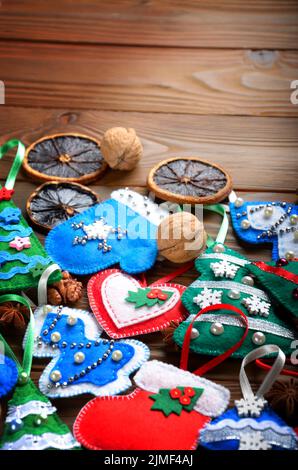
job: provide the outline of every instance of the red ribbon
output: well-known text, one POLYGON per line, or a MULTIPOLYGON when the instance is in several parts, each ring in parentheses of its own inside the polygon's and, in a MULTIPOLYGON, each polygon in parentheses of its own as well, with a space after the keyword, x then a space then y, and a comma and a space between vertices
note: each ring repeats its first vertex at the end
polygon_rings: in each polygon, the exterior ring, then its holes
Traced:
MULTIPOLYGON (((182 265, 182 266, 169 274, 163 277, 152 283, 149 287, 153 287, 156 285, 160 285, 164 283, 166 283, 172 280, 182 274, 193 268, 195 262, 191 261, 182 265)), ((147 287, 147 283, 145 274, 143 272, 141 275, 141 283, 142 287, 147 287)))
POLYGON ((234 345, 225 352, 209 361, 204 365, 200 367, 192 373, 200 376, 204 374, 218 365, 233 354, 243 343, 248 333, 248 320, 246 315, 238 308, 228 304, 218 304, 216 305, 212 305, 204 308, 198 313, 195 316, 189 325, 185 335, 182 350, 180 364, 180 368, 184 370, 188 370, 188 364, 189 352, 191 337, 192 328, 193 324, 198 317, 202 315, 211 311, 222 310, 229 310, 241 316, 244 322, 245 326, 245 330, 241 339, 234 345))
MULTIPOLYGON (((296 284, 298 284, 298 275, 293 274, 295 273, 290 272, 285 269, 281 267, 268 266, 266 263, 262 262, 256 262, 252 264, 256 265, 259 269, 268 273, 274 274, 296 284)), ((296 260, 291 261, 295 263, 296 260)))
MULTIPOLYGON (((298 377, 298 372, 293 370, 285 369, 284 369, 279 373, 282 375, 297 377, 298 377)), ((271 370, 272 366, 266 363, 259 359, 257 359, 256 362, 257 365, 261 368, 265 370, 271 370)))

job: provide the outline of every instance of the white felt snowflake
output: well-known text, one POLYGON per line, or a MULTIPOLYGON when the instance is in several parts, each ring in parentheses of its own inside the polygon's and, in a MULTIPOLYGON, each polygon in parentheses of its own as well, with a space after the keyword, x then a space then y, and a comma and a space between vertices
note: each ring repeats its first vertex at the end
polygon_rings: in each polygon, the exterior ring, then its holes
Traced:
POLYGON ((271 449, 271 445, 265 440, 260 431, 256 431, 258 432, 247 433, 249 432, 241 432, 240 437, 239 450, 269 450, 271 449))
POLYGON ((88 225, 83 225, 82 228, 88 237, 88 239, 97 239, 102 240, 106 239, 113 230, 113 227, 105 223, 104 219, 100 219, 93 223, 88 225))
POLYGON ((76 230, 81 229, 84 231, 85 235, 83 236, 75 236, 73 242, 74 245, 79 245, 77 244, 86 245, 87 241, 94 240, 99 240, 98 249, 100 249, 104 252, 110 251, 112 247, 108 243, 107 241, 110 234, 116 234, 119 241, 123 236, 127 234, 127 230, 122 230, 120 226, 114 228, 106 223, 105 218, 101 218, 93 223, 87 225, 82 222, 78 223, 73 223, 72 228, 76 230))
POLYGON ((230 279, 234 279, 235 276, 239 268, 240 267, 236 265, 231 263, 226 260, 222 260, 218 262, 211 263, 210 266, 214 273, 215 277, 225 277, 230 279))
POLYGON ((243 298, 242 303, 247 309, 250 314, 255 315, 259 315, 265 317, 269 317, 270 303, 264 301, 255 295, 250 296, 252 297, 243 298))
POLYGON ((215 305, 221 303, 221 300, 223 291, 217 290, 213 290, 205 287, 201 292, 200 294, 193 298, 193 302, 200 306, 202 308, 204 308, 211 305, 215 305))
POLYGON ((246 417, 250 416, 256 418, 254 417, 259 417, 267 402, 264 398, 260 397, 252 396, 253 397, 249 398, 237 400, 235 402, 239 417, 246 417))

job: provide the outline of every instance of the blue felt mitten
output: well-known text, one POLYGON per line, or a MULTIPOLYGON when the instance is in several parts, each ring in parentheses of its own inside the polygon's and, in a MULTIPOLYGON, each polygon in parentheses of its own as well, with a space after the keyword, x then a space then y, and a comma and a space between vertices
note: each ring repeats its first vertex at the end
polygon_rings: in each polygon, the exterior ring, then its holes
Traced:
POLYGON ((127 189, 112 192, 110 199, 97 205, 59 225, 50 232, 46 240, 46 247, 50 255, 63 269, 76 274, 89 274, 97 272, 118 263, 123 270, 132 274, 146 271, 153 266, 158 253, 156 238, 157 227, 168 214, 167 210, 159 207, 148 198, 127 189))
POLYGON ((241 197, 234 200, 236 201, 230 203, 230 210, 233 227, 238 237, 245 242, 252 244, 258 244, 269 243, 273 245, 272 256, 273 261, 282 258, 292 259, 298 257, 298 206, 296 205, 284 202, 259 202, 253 201, 245 202, 241 197))
POLYGON ((72 396, 85 393, 91 393, 95 395, 114 395, 124 391, 131 386, 129 375, 140 367, 149 357, 149 349, 143 343, 133 340, 114 341, 101 338, 102 330, 91 313, 85 311, 63 307, 42 306, 35 311, 35 336, 34 357, 54 357, 50 363, 43 372, 39 382, 40 390, 48 396, 54 398, 72 396))

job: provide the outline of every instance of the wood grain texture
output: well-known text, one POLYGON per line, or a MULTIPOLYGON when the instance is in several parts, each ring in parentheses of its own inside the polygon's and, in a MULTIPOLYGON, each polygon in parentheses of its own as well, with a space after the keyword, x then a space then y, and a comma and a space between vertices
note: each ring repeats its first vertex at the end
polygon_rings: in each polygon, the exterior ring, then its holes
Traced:
POLYGON ((298 36, 298 10, 296 1, 252 0, 245 2, 241 0, 212 1, 204 0, 114 0, 89 0, 88 2, 79 0, 56 0, 37 2, 33 0, 2 0, 0 11, 0 38, 68 42, 77 42, 102 44, 143 45, 186 47, 247 48, 275 48, 292 49, 296 47, 298 36))
POLYGON ((2 41, 0 45, 0 62, 1 78, 6 86, 6 105, 34 107, 66 107, 70 109, 97 109, 104 110, 223 115, 298 116, 298 107, 291 103, 291 82, 298 77, 298 51, 255 51, 243 50, 169 49, 142 47, 121 47, 103 46, 46 44, 2 41))
MULTIPOLYGON (((280 191, 295 191, 297 187, 298 120, 294 118, 267 118, 220 116, 203 116, 139 113, 88 111, 72 111, 60 109, 45 109, 23 108, 4 106, 2 113, 0 108, 0 127, 1 131, 0 144, 13 137, 20 138, 27 145, 45 135, 61 132, 80 132, 100 139, 106 129, 116 126, 134 127, 141 139, 144 147, 144 155, 137 168, 130 172, 108 171, 100 183, 106 185, 145 186, 148 173, 151 167, 163 159, 178 156, 198 156, 223 166, 232 174, 235 190, 280 191)), ((0 166, 0 176, 7 174, 11 163, 11 157, 5 156, 0 166)), ((20 180, 28 179, 26 175, 20 174, 20 180)))

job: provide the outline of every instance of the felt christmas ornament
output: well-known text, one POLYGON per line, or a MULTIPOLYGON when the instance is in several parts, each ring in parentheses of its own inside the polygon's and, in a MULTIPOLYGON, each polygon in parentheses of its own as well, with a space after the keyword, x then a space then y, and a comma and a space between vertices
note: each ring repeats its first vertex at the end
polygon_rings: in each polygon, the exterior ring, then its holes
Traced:
POLYGON ((46 249, 51 256, 63 269, 75 274, 92 274, 120 262, 120 267, 125 271, 132 274, 146 271, 152 267, 157 256, 156 230, 159 224, 168 214, 167 210, 160 207, 148 198, 128 189, 113 191, 110 199, 94 206, 80 214, 57 226, 50 232, 46 240, 46 249), (63 250, 60 249, 63 239, 63 250))
POLYGON ((290 260, 298 256, 298 206, 287 202, 259 202, 253 201, 245 202, 242 198, 237 197, 233 191, 229 196, 230 202, 230 211, 232 223, 237 236, 242 240, 251 244, 258 244, 269 243, 273 245, 272 256, 273 261, 282 258, 290 260))
MULTIPOLYGON (((13 188, 15 183, 16 178, 24 157, 25 149, 24 145, 18 140, 10 140, 0 147, 0 159, 9 151, 17 146, 17 152, 13 163, 4 187, 0 189, 0 292, 4 292, 15 291, 37 286, 38 280, 42 273, 52 262, 36 236, 23 217, 19 208, 15 205, 11 199, 14 192, 13 188)), ((50 281, 57 281, 62 277, 58 271, 50 281)))
POLYGON ((91 308, 99 323, 112 338, 117 338, 133 336, 163 330, 169 326, 173 320, 179 324, 186 316, 186 311, 181 301, 181 296, 187 287, 178 284, 167 282, 191 268, 192 262, 148 286, 146 285, 145 278, 141 281, 117 269, 106 270, 93 276, 88 283, 88 297, 91 308))
MULTIPOLYGON (((66 397, 87 393, 91 393, 95 395, 110 395, 122 392, 131 386, 129 375, 140 367, 149 357, 149 349, 142 342, 131 340, 115 341, 101 338, 102 330, 91 312, 60 306, 44 305, 39 294, 39 306, 35 311, 34 346, 33 357, 49 357, 53 358, 41 375, 39 382, 40 390, 51 398, 66 397)), ((40 283, 39 293, 43 288, 40 283)))
POLYGON ((285 356, 278 346, 272 345, 267 345, 250 352, 243 360, 240 371, 240 382, 243 398, 235 401, 235 407, 227 411, 221 416, 210 423, 202 430, 200 437, 200 445, 212 450, 293 450, 297 448, 297 437, 293 429, 288 426, 268 405, 264 396, 270 389, 281 370, 285 362, 285 356), (262 356, 272 354, 278 353, 272 368, 255 394, 253 393, 244 369, 247 364, 262 356))
MULTIPOLYGON (((243 357, 252 350, 263 344, 277 344, 289 356, 292 352, 291 344, 295 337, 294 333, 284 321, 277 316, 268 296, 262 289, 256 279, 252 277, 249 270, 250 262, 243 256, 222 244, 216 242, 207 249, 205 253, 201 254, 195 262, 196 269, 201 273, 200 278, 191 284, 182 295, 182 302, 189 312, 191 316, 180 324, 174 333, 173 338, 178 345, 182 346, 185 334, 193 315, 201 308, 222 303, 229 304, 243 309, 248 316, 249 332, 241 348, 234 352, 233 357, 243 357)), ((194 324, 190 348, 196 353, 203 354, 218 355, 241 336, 243 327, 242 320, 221 310, 216 314, 207 314, 197 320, 194 324)))
MULTIPOLYGON (((109 397, 97 397, 85 405, 76 419, 74 426, 74 434, 84 447, 94 450, 185 450, 196 449, 199 433, 212 417, 216 417, 223 413, 228 405, 230 395, 227 389, 199 376, 215 365, 214 360, 193 373, 187 372, 189 345, 186 341, 181 360, 180 369, 171 365, 156 360, 147 362, 141 366, 134 378, 137 387, 130 395, 109 397)), ((224 357, 216 358, 218 364, 232 352, 227 351, 224 357)), ((233 349, 240 345, 236 344, 233 349)))
POLYGON ((279 260, 276 262, 269 262, 271 263, 259 262, 251 263, 248 268, 252 275, 255 276, 259 283, 269 296, 278 306, 281 310, 281 312, 287 312, 292 317, 298 329, 298 258, 292 261, 288 261, 284 258, 279 260))
POLYGON ((0 398, 1 398, 8 394, 14 387, 17 382, 18 378, 18 372, 17 367, 14 361, 8 357, 0 353, 0 398))
MULTIPOLYGON (((78 449, 79 445, 73 437, 68 428, 59 418, 56 413, 56 409, 51 403, 36 387, 30 377, 32 358, 34 318, 30 309, 30 319, 29 328, 26 342, 22 367, 18 362, 10 348, 0 334, 0 339, 4 345, 6 354, 10 357, 9 361, 13 363, 14 367, 17 371, 16 376, 18 379, 16 387, 8 404, 8 411, 4 427, 4 431, 0 441, 0 450, 36 450, 55 449, 59 450, 74 449, 78 449)), ((24 303, 30 308, 30 306, 24 298, 17 296, 7 295, 0 297, 0 302, 4 301, 3 299, 8 297, 12 300, 24 303)), ((7 377, 6 386, 11 385, 11 377, 8 373, 7 377)))

